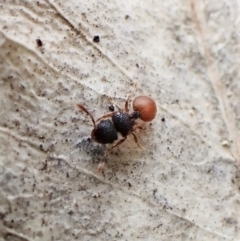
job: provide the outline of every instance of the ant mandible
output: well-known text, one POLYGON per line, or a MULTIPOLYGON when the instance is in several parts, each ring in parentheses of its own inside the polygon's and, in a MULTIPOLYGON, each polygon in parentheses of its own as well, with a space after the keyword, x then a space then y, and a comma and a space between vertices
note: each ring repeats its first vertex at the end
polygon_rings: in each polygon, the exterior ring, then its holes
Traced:
POLYGON ((146 129, 136 122, 138 118, 146 122, 150 121, 155 118, 157 111, 156 103, 148 96, 137 96, 133 101, 133 111, 131 114, 129 111, 129 96, 125 103, 125 107, 122 109, 116 104, 117 112, 112 104, 109 108, 110 112, 106 114, 99 118, 95 121, 93 117, 85 107, 81 104, 77 104, 78 108, 86 113, 91 118, 94 128, 91 133, 91 138, 96 142, 103 145, 108 144, 113 144, 105 153, 103 158, 100 162, 98 166, 98 172, 102 173, 106 161, 107 153, 117 146, 123 143, 126 139, 128 135, 132 135, 136 144, 141 148, 141 146, 139 145, 137 137, 134 132, 138 129, 146 129), (118 132, 121 133, 122 137, 119 141, 118 139, 118 132), (113 143, 117 140, 118 140, 114 145, 113 143))

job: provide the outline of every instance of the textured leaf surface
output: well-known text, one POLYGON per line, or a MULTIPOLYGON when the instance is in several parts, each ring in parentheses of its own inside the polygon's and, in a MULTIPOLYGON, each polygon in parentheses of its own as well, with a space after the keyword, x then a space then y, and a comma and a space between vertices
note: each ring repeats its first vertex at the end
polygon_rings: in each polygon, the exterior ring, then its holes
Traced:
POLYGON ((1 104, 0 117, 0 240, 196 240, 240 240, 240 158, 239 133, 240 128, 239 35, 239 1, 158 1, 73 1, 1 1, 0 6, 0 97, 1 104), (88 140, 93 126, 90 119, 76 108, 77 103, 83 103, 96 119, 107 112, 110 100, 122 106, 128 95, 133 92, 134 96, 145 94, 155 99, 159 109, 156 119, 146 126, 148 130, 137 133, 138 139, 144 150, 138 149, 131 136, 109 155, 104 175, 97 175, 96 168, 104 150, 98 145, 88 140), (99 36, 99 43, 93 41, 94 36, 99 36))

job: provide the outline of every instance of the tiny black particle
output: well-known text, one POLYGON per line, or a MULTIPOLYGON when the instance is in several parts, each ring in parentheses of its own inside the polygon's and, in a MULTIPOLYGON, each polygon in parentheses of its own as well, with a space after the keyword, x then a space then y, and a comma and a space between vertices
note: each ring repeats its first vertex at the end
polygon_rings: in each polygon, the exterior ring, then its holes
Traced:
POLYGON ((164 116, 162 119, 162 122, 166 121, 165 120, 164 116))
POLYGON ((36 44, 37 42, 38 47, 42 47, 43 43, 42 43, 41 39, 36 39, 36 44))
POLYGON ((100 42, 100 37, 97 35, 93 37, 93 42, 97 43, 100 42))
POLYGON ((68 213, 69 215, 73 215, 74 213, 71 209, 68 213))
POLYGON ((112 112, 114 111, 114 106, 112 105, 109 106, 109 111, 113 111, 112 112))
POLYGON ((43 150, 43 145, 41 144, 40 143, 39 147, 42 152, 43 150))
POLYGON ((154 189, 153 191, 153 195, 154 197, 157 191, 157 189, 154 189))

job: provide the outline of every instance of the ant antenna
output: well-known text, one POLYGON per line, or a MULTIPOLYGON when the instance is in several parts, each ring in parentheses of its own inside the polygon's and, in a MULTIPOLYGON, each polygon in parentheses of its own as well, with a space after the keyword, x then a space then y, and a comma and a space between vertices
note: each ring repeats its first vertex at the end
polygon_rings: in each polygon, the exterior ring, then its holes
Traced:
POLYGON ((80 110, 84 111, 87 115, 89 115, 93 123, 94 127, 95 128, 96 128, 96 124, 94 119, 92 115, 88 112, 86 108, 80 104, 77 104, 77 106, 80 110))

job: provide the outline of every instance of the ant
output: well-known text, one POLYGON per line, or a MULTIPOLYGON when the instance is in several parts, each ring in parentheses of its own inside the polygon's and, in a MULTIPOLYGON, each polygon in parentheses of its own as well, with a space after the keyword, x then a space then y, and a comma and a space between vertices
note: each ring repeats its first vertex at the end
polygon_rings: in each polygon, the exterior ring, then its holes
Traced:
POLYGON ((91 138, 96 142, 103 145, 107 144, 111 144, 113 145, 105 153, 103 158, 98 166, 98 172, 100 173, 103 171, 108 151, 109 151, 123 143, 126 139, 128 135, 132 135, 136 144, 141 148, 141 146, 139 145, 137 137, 134 132, 138 129, 146 129, 135 121, 139 118, 145 122, 150 121, 155 118, 157 111, 156 104, 150 97, 144 96, 137 96, 133 101, 133 107, 134 111, 130 114, 129 107, 129 96, 126 101, 123 109, 116 105, 117 109, 117 112, 112 104, 111 106, 110 104, 109 109, 111 111, 99 118, 95 121, 93 117, 85 107, 81 104, 77 104, 78 108, 86 113, 91 118, 94 128, 91 133, 91 138), (122 137, 119 141, 118 139, 118 132, 121 133, 122 137), (117 141, 114 145, 113 143, 116 141, 117 141))

